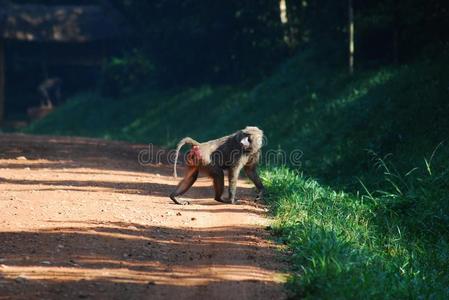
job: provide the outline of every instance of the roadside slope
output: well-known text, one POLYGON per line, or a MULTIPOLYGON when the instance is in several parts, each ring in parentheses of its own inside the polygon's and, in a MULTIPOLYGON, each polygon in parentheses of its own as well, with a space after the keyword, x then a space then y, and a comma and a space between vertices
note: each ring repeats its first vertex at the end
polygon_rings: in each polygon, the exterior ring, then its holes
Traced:
POLYGON ((437 57, 431 60, 420 60, 408 65, 387 67, 374 70, 359 70, 355 76, 349 76, 345 70, 328 64, 313 51, 309 50, 299 54, 284 64, 271 76, 253 87, 242 88, 233 86, 207 86, 178 89, 164 89, 152 88, 115 99, 104 98, 94 93, 78 95, 44 119, 32 124, 25 131, 29 133, 87 136, 138 142, 151 142, 158 145, 174 145, 184 136, 191 136, 201 141, 219 137, 249 125, 256 125, 263 129, 267 137, 267 145, 264 149, 303 150, 302 167, 307 174, 331 184, 339 183, 350 184, 358 190, 360 186, 355 176, 361 177, 364 181, 377 181, 378 174, 371 180, 365 179, 373 169, 372 152, 382 157, 391 153, 399 161, 407 166, 432 152, 439 143, 447 138, 449 105, 448 101, 449 57, 437 57))

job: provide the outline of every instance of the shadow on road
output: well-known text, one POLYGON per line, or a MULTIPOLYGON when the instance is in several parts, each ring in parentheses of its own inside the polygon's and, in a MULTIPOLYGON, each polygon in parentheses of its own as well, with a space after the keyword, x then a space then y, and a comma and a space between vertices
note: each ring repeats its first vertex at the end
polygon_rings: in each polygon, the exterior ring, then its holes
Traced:
POLYGON ((270 280, 269 271, 278 266, 273 250, 261 239, 261 235, 267 238, 269 233, 262 233, 258 228, 240 227, 232 227, 197 229, 180 229, 163 227, 143 226, 139 224, 116 222, 99 222, 66 221, 60 223, 78 225, 71 227, 59 227, 33 232, 0 232, 0 256, 3 264, 0 268, 0 291, 2 296, 21 297, 30 299, 42 297, 55 298, 59 296, 70 297, 107 297, 115 295, 117 299, 140 297, 144 292, 157 291, 160 298, 177 291, 181 299, 194 297, 192 293, 202 292, 199 287, 225 292, 233 286, 242 289, 246 284, 263 292, 270 286, 282 284, 270 280))

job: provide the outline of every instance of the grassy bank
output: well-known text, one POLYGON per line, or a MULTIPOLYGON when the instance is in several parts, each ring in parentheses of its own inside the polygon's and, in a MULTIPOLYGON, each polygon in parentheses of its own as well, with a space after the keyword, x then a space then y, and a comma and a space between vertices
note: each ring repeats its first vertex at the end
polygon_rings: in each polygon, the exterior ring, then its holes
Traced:
POLYGON ((248 125, 256 125, 264 129, 268 140, 267 148, 287 150, 302 149, 302 165, 307 174, 324 180, 328 183, 343 183, 359 186, 354 176, 367 177, 372 168, 370 152, 374 152, 381 156, 393 153, 398 160, 413 162, 432 150, 438 143, 448 137, 449 119, 449 90, 447 86, 449 79, 449 58, 440 58, 433 61, 421 61, 411 65, 359 72, 356 77, 348 76, 346 70, 328 67, 312 56, 304 53, 286 63, 272 76, 254 87, 216 86, 205 86, 179 90, 165 90, 152 88, 117 99, 104 98, 94 93, 85 93, 73 98, 45 119, 37 122, 25 130, 29 133, 91 136, 172 146, 182 137, 187 135, 203 140, 223 135, 248 125))
POLYGON ((281 242, 287 244, 292 256, 291 261, 295 272, 289 281, 293 298, 320 299, 447 299, 449 295, 449 206, 447 195, 449 167, 433 170, 423 162, 422 167, 405 176, 390 173, 388 163, 384 167, 387 190, 374 192, 367 191, 365 195, 358 196, 336 191, 298 173, 287 169, 277 169, 264 173, 264 180, 270 195, 269 202, 276 220, 272 230, 281 242))

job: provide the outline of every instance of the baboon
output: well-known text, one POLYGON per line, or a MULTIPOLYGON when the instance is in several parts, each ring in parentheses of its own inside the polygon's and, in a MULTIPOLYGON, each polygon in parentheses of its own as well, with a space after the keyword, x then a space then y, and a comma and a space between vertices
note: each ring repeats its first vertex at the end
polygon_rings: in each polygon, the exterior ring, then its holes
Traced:
POLYGON ((60 102, 61 98, 62 81, 60 78, 56 77, 55 78, 51 78, 47 79, 40 83, 38 87, 38 91, 41 96, 41 107, 43 107, 52 108, 54 104, 58 104, 60 102))
POLYGON ((257 173, 257 167, 261 151, 263 139, 263 132, 258 127, 246 127, 246 128, 224 137, 202 143, 196 141, 189 137, 182 139, 177 145, 175 162, 174 167, 174 176, 177 177, 176 166, 180 150, 183 145, 188 144, 193 146, 187 154, 186 159, 187 171, 184 177, 179 183, 174 191, 171 193, 170 198, 177 204, 186 205, 190 202, 177 198, 187 192, 197 179, 200 171, 205 173, 213 179, 213 183, 216 201, 225 202, 223 198, 224 186, 224 170, 228 170, 229 182, 229 197, 228 201, 235 205, 236 186, 239 174, 242 168, 251 181, 255 184, 258 192, 256 200, 261 199, 264 191, 264 187, 257 173))

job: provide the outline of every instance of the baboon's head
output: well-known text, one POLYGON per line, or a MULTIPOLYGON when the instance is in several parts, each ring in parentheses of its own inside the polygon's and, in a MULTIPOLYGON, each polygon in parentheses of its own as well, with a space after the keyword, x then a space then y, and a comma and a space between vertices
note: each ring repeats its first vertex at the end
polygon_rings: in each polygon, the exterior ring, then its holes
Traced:
POLYGON ((256 127, 249 126, 242 130, 241 130, 240 134, 237 135, 239 142, 244 150, 248 152, 254 153, 260 150, 262 146, 263 140, 263 131, 256 127))

